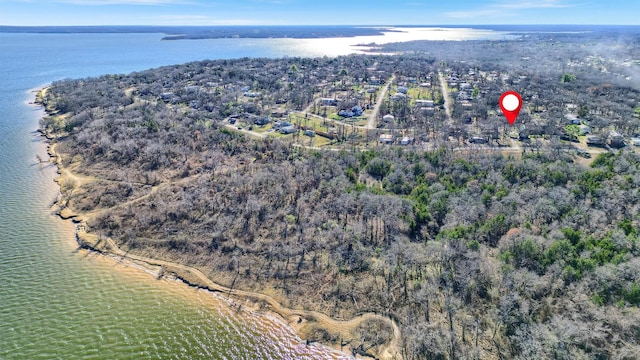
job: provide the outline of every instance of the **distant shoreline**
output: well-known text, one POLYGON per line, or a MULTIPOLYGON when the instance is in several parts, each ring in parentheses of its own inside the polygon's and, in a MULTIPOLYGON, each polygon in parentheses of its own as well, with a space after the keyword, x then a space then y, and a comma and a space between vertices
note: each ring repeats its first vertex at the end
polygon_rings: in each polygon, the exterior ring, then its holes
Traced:
POLYGON ((379 36, 387 32, 398 32, 402 29, 423 28, 439 28, 450 29, 469 28, 481 30, 491 30, 519 34, 523 33, 568 32, 582 32, 616 30, 617 31, 636 30, 640 27, 636 25, 472 25, 443 25, 431 24, 429 25, 303 25, 251 26, 154 26, 150 25, 132 26, 0 26, 0 33, 51 34, 164 34, 162 40, 196 40, 211 39, 242 38, 264 39, 272 38, 309 39, 367 36, 379 36))
POLYGON ((41 26, 0 26, 0 33, 62 34, 164 34, 163 40, 183 40, 237 38, 283 38, 306 39, 366 36, 376 36, 383 35, 383 32, 393 32, 392 26, 41 26))

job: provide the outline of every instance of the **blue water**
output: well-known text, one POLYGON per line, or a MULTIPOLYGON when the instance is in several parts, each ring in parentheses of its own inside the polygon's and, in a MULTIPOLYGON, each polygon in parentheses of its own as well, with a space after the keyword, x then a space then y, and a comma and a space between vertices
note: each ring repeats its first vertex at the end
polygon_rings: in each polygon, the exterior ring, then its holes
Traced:
MULTIPOLYGON (((76 251, 73 225, 52 216, 51 205, 59 191, 53 181, 56 168, 36 163, 36 156, 46 158, 46 146, 35 132, 41 111, 27 103, 35 98, 30 90, 61 79, 94 76, 110 73, 122 73, 197 60, 246 57, 333 56, 355 52, 350 45, 362 42, 357 39, 232 39, 185 41, 160 41, 162 34, 18 34, 0 33, 0 359, 115 359, 124 358, 147 359, 213 359, 300 358, 321 359, 336 356, 335 352, 318 346, 308 347, 287 327, 272 319, 254 314, 238 314, 222 300, 179 284, 156 280, 152 275, 87 252, 76 251)), ((464 37, 500 36, 486 31, 464 37)))
POLYGON ((121 73, 208 58, 230 58, 246 56, 283 56, 291 52, 291 46, 281 41, 257 43, 253 40, 232 41, 226 40, 192 42, 160 41, 162 34, 76 34, 66 35, 0 34, 0 359, 201 359, 301 358, 320 359, 336 356, 335 352, 319 346, 308 346, 281 323, 250 313, 238 314, 223 301, 210 294, 167 281, 157 281, 153 275, 83 251, 76 251, 73 224, 62 221, 52 215, 51 205, 57 194, 54 167, 36 164, 36 155, 47 158, 45 145, 35 131, 42 111, 27 103, 35 99, 30 90, 59 79, 93 76, 109 73, 121 73))

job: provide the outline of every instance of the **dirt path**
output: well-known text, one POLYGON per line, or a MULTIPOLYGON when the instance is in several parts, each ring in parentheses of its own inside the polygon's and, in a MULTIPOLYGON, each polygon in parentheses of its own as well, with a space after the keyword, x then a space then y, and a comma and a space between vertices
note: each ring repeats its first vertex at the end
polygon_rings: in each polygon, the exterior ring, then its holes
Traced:
POLYGON ((443 75, 440 71, 438 75, 440 82, 441 89, 444 102, 445 111, 450 125, 453 125, 452 114, 452 106, 451 99, 450 99, 447 85, 443 75))
POLYGON ((231 130, 238 131, 242 133, 245 133, 252 136, 259 138, 264 138, 267 136, 264 134, 258 133, 244 128, 240 128, 237 126, 230 124, 224 124, 225 127, 231 130))
MULTIPOLYGON (((77 229, 77 239, 80 245, 107 254, 111 254, 124 259, 160 267, 165 271, 174 274, 187 284, 213 291, 268 304, 270 310, 280 315, 286 320, 294 316, 304 318, 308 324, 314 328, 323 328, 332 333, 337 333, 344 338, 349 338, 354 329, 366 321, 377 320, 388 324, 393 330, 393 338, 378 355, 383 359, 401 359, 400 343, 401 333, 397 324, 389 318, 375 313, 365 313, 348 320, 336 320, 322 313, 314 311, 288 308, 284 306, 271 296, 259 293, 229 288, 214 282, 198 269, 177 263, 145 257, 128 253, 118 247, 116 243, 110 238, 104 239, 86 232, 86 222, 93 216, 102 210, 86 213, 74 213, 67 216, 80 223, 77 229)), ((54 151, 56 145, 52 144, 49 149, 52 159, 58 167, 62 178, 72 180, 75 187, 89 183, 105 180, 76 174, 72 170, 62 167, 62 157, 54 151)), ((149 193, 127 202, 129 204, 143 200, 163 187, 176 183, 188 181, 191 177, 172 182, 164 183, 153 187, 149 193)))
MULTIPOLYGON (((131 199, 127 201, 116 205, 112 207, 97 209, 90 212, 84 215, 90 217, 95 216, 101 213, 118 208, 126 207, 130 205, 133 205, 144 200, 157 193, 161 189, 170 186, 180 184, 184 184, 198 177, 202 176, 201 174, 197 174, 184 178, 174 181, 165 182, 158 185, 152 186, 151 190, 147 193, 136 198, 131 199)), ((102 180, 96 179, 97 182, 102 180)))
POLYGON ((298 112, 300 113, 311 113, 311 109, 314 107, 315 103, 315 97, 314 99, 306 108, 301 111, 298 112))
POLYGON ((154 266, 161 267, 164 273, 170 272, 189 285, 199 287, 207 290, 249 299, 267 304, 270 310, 280 315, 286 320, 292 317, 300 317, 305 319, 307 323, 316 328, 323 328, 333 333, 338 333, 344 338, 348 338, 353 330, 366 321, 377 320, 388 324, 393 330, 393 338, 385 348, 378 355, 382 359, 401 359, 400 341, 401 333, 397 324, 389 318, 375 313, 365 313, 348 320, 336 320, 322 313, 314 311, 288 308, 284 306, 271 296, 260 293, 228 288, 214 282, 198 269, 177 263, 145 257, 128 253, 118 247, 112 239, 100 239, 96 236, 85 232, 82 226, 78 231, 78 241, 84 246, 108 254, 114 255, 122 259, 154 266))
POLYGON ((375 106, 366 126, 367 129, 373 129, 375 124, 375 120, 376 120, 379 114, 381 106, 384 101, 386 97, 391 84, 395 81, 395 73, 385 85, 382 90, 378 98, 375 106))
POLYGON ((62 185, 61 183, 67 180, 73 181, 77 186, 81 186, 99 179, 95 178, 76 174, 72 172, 68 169, 59 165, 62 164, 62 158, 56 151, 56 144, 52 142, 49 146, 48 152, 51 158, 51 161, 57 165, 58 167, 60 178, 56 180, 62 185))

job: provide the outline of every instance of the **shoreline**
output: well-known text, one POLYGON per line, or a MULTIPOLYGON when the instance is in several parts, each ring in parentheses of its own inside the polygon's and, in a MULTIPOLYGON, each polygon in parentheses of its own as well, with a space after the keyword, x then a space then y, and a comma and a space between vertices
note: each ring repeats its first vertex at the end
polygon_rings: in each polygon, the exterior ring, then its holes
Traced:
MULTIPOLYGON (((309 310, 287 308, 271 296, 261 293, 229 288, 214 282, 197 268, 177 263, 128 253, 118 247, 112 239, 88 233, 84 224, 87 220, 86 215, 78 213, 67 207, 64 195, 60 192, 55 202, 55 214, 63 220, 71 220, 75 225, 75 239, 79 247, 112 258, 129 266, 141 267, 157 277, 177 280, 193 288, 204 290, 227 302, 232 309, 235 302, 241 310, 251 311, 260 315, 277 319, 290 328, 297 336, 306 341, 308 345, 318 342, 323 346, 342 352, 351 359, 354 355, 344 349, 345 344, 344 340, 352 337, 353 330, 366 321, 381 321, 390 326, 393 331, 393 339, 373 353, 355 354, 356 358, 401 359, 400 345, 401 341, 401 332, 394 320, 379 314, 371 313, 363 313, 347 320, 337 320, 323 313, 309 310), (317 331, 323 331, 337 339, 341 339, 339 343, 320 340, 309 340, 308 336, 317 331)), ((38 127, 38 131, 47 143, 48 161, 55 165, 58 176, 53 179, 60 187, 73 183, 72 190, 82 183, 82 179, 63 166, 62 155, 56 151, 56 137, 38 127)), ((48 86, 36 91, 36 98, 32 104, 41 108, 46 116, 65 116, 60 114, 56 114, 41 102, 48 88, 48 86)))
POLYGON ((153 280, 163 282, 159 286, 174 286, 190 298, 194 295, 198 298, 205 295, 208 305, 224 312, 233 312, 246 321, 256 320, 262 330, 270 329, 275 324, 275 330, 285 329, 299 344, 305 345, 310 349, 317 349, 332 359, 355 359, 347 352, 320 342, 309 342, 302 338, 296 328, 276 313, 260 308, 256 304, 240 298, 232 297, 200 287, 189 284, 173 274, 165 273, 161 267, 154 267, 149 264, 103 252, 87 248, 81 248, 82 251, 112 263, 122 271, 128 272, 135 271, 144 274, 146 281, 153 280))

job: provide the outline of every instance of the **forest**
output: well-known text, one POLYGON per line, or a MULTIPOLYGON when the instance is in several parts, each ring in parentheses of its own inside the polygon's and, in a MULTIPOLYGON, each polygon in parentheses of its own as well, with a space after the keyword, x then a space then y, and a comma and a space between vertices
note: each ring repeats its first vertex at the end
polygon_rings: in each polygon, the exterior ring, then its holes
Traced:
MULTIPOLYGON (((40 124, 61 157, 60 166, 95 181, 61 183, 62 205, 86 216, 87 231, 112 240, 128 252, 191 265, 224 286, 272 294, 287 306, 319 311, 336 318, 348 318, 367 311, 385 315, 400 325, 402 359, 634 359, 640 351, 640 257, 638 215, 640 204, 640 156, 631 146, 602 152, 586 165, 562 147, 559 133, 549 132, 549 141, 515 154, 465 147, 446 142, 444 114, 423 118, 407 115, 402 127, 430 127, 430 147, 368 145, 321 149, 302 146, 295 138, 279 137, 257 138, 224 125, 231 114, 265 115, 274 105, 297 111, 313 105, 322 91, 317 85, 328 81, 337 84, 365 82, 373 66, 379 78, 427 78, 430 73, 463 73, 472 68, 525 76, 516 86, 546 94, 534 119, 564 127, 563 116, 568 102, 588 107, 579 115, 597 129, 614 127, 631 136, 637 128, 638 91, 626 73, 634 67, 612 67, 600 74, 588 70, 592 63, 569 67, 548 62, 527 62, 529 67, 472 57, 482 48, 478 43, 451 44, 451 57, 466 47, 467 59, 459 63, 442 55, 447 44, 436 44, 426 53, 385 56, 355 55, 336 58, 241 59, 197 62, 122 75, 54 82, 39 101, 50 111, 40 124), (241 86, 265 93, 259 101, 244 101, 241 86), (568 71, 575 77, 567 84, 561 80, 568 71)), ((369 327, 347 345, 355 352, 375 356, 375 349, 389 341, 391 330, 369 327)), ((501 91, 503 84, 489 85, 478 101, 490 108, 492 92, 501 91)), ((313 341, 342 342, 329 332, 313 334, 313 341)), ((526 49, 518 43, 504 42, 491 46, 526 49)), ((467 113, 453 109, 454 121, 462 121, 467 113)), ((575 49, 570 41, 557 46, 575 49)))

